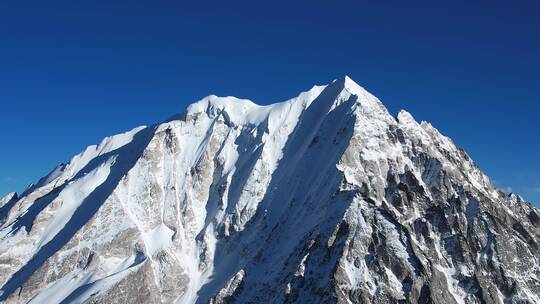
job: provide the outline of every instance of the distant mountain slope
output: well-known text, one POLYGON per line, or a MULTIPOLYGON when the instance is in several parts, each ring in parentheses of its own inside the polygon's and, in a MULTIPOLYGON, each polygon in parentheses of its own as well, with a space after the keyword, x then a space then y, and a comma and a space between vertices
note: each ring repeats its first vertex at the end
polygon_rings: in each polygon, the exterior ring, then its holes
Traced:
POLYGON ((409 113, 402 111, 394 119, 379 100, 345 76, 325 86, 317 86, 286 102, 263 106, 232 97, 208 96, 165 123, 140 128, 108 138, 77 155, 67 164, 58 167, 19 197, 14 193, 0 200, 0 300, 9 303, 389 303, 540 303, 540 212, 518 196, 499 192, 462 149, 428 123, 417 123, 409 113))

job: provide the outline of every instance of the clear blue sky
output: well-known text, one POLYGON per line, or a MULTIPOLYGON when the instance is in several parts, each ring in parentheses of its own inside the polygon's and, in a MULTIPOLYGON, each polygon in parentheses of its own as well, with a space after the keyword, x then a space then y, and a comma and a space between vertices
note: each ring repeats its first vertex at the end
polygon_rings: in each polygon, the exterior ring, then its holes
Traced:
POLYGON ((6 0, 0 2, 0 141, 0 193, 23 190, 28 183, 36 181, 59 162, 67 161, 86 146, 100 141, 103 137, 127 130, 138 125, 157 123, 182 110, 190 103, 210 93, 248 98, 261 103, 282 101, 315 84, 325 83, 346 74, 382 99, 393 114, 403 107, 420 120, 427 120, 465 149, 501 189, 509 187, 531 201, 540 203, 539 119, 540 115, 540 22, 538 1, 436 1, 416 2, 394 1, 191 1, 199 4, 187 4, 183 1, 43 1, 6 0))

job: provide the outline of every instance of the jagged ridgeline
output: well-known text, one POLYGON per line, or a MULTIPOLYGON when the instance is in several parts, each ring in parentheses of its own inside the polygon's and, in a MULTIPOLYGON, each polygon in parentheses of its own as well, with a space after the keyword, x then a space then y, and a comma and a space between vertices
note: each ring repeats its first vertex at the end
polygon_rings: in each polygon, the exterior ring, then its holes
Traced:
POLYGON ((209 96, 188 107, 186 112, 158 125, 140 128, 104 139, 100 144, 89 147, 66 164, 60 166, 21 195, 12 194, 0 200, 0 300, 9 303, 419 303, 540 303, 540 212, 518 196, 499 192, 462 149, 426 122, 418 123, 404 110, 394 118, 377 98, 346 77, 325 86, 316 86, 291 100, 266 106, 231 97, 209 96))

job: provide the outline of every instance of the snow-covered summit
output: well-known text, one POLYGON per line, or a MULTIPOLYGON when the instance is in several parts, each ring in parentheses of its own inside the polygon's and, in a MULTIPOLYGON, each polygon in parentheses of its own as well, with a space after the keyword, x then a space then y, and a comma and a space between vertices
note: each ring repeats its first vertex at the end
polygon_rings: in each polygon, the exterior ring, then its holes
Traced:
POLYGON ((516 195, 507 195, 497 190, 467 154, 427 122, 418 123, 406 110, 393 117, 376 97, 345 76, 328 84, 314 87, 285 102, 262 106, 244 99, 211 95, 189 106, 185 113, 153 126, 144 126, 108 138, 90 147, 55 169, 20 196, 12 194, 0 200, 0 300, 9 303, 247 303, 334 303, 409 302, 418 303, 473 303, 540 302, 540 212, 516 195))
POLYGON ((235 125, 243 125, 248 124, 257 125, 268 118, 272 113, 279 112, 284 108, 295 108, 304 109, 310 106, 313 101, 326 89, 333 90, 337 92, 336 96, 343 92, 347 92, 350 94, 361 97, 366 102, 371 101, 373 102, 378 99, 372 95, 346 75, 342 77, 334 80, 330 84, 313 86, 310 90, 303 92, 298 96, 283 102, 267 105, 259 105, 248 99, 242 99, 230 96, 222 97, 214 95, 210 95, 191 105, 187 109, 187 116, 195 117, 204 112, 211 117, 222 115, 226 121, 235 125))

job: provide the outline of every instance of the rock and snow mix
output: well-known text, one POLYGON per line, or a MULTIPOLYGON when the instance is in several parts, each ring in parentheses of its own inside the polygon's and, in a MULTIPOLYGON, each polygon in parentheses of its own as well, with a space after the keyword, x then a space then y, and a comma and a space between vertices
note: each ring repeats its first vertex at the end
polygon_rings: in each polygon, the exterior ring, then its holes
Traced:
POLYGON ((62 164, 21 195, 12 194, 0 199, 0 300, 9 303, 265 303, 269 302, 344 303, 392 303, 402 301, 425 303, 540 303, 540 212, 517 195, 507 195, 497 190, 467 155, 428 123, 419 123, 405 110, 393 118, 379 100, 345 76, 325 86, 317 86, 288 101, 266 106, 233 97, 208 96, 166 122, 113 136, 75 156, 68 164, 62 164))

